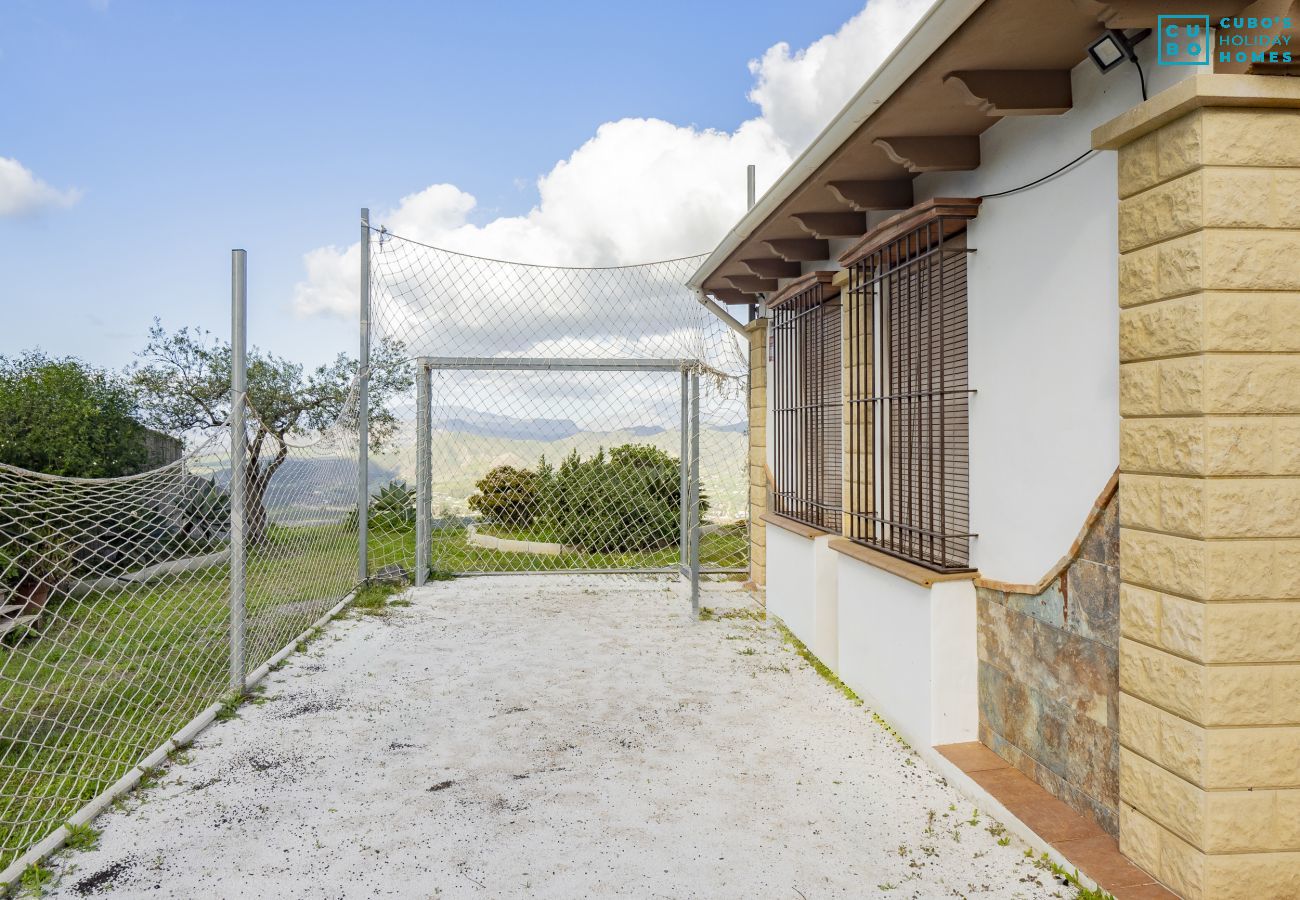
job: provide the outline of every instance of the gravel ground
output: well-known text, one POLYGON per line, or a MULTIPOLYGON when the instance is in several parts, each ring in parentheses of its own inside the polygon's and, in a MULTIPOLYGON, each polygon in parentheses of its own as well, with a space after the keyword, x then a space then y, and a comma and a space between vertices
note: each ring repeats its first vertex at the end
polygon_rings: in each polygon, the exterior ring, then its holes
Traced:
POLYGON ((266 682, 262 702, 244 706, 238 719, 213 726, 165 770, 158 787, 136 793, 94 824, 104 830, 98 849, 59 854, 53 896, 278 898, 595 897, 821 898, 826 897, 1062 897, 1074 894, 1024 858, 1024 846, 982 815, 912 753, 800 659, 772 625, 747 616, 748 598, 732 585, 711 585, 703 601, 721 617, 692 623, 678 589, 661 580, 527 575, 446 582, 407 593, 410 604, 336 623, 266 682))

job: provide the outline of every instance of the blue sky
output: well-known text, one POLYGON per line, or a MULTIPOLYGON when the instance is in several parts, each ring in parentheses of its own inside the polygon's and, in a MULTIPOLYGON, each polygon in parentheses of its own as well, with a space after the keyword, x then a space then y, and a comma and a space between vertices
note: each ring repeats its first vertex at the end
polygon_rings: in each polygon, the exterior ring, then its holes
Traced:
MULTIPOLYGON (((760 112, 746 96, 756 83, 747 63, 781 40, 798 49, 836 30, 862 8, 861 0, 829 0, 800 4, 754 0, 743 3, 297 3, 10 0, 0 6, 0 158, 13 159, 55 190, 80 192, 76 203, 0 218, 0 251, 7 326, 0 335, 0 354, 35 346, 114 367, 128 363, 155 314, 167 325, 199 324, 223 334, 228 327, 229 249, 240 245, 250 252, 250 339, 289 357, 313 363, 355 346, 355 324, 344 315, 305 315, 291 302, 309 250, 355 242, 357 207, 396 210, 402 198, 443 182, 477 198, 464 223, 479 227, 498 217, 524 215, 539 202, 537 180, 590 139, 602 123, 638 116, 729 133, 760 112)), ((743 194, 743 168, 737 164, 735 195, 743 194)))

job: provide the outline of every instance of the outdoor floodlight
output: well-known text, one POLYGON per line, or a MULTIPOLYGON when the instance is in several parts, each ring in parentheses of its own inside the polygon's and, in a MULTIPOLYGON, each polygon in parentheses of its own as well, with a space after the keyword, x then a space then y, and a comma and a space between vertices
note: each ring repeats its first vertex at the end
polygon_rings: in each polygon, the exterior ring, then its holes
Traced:
POLYGON ((1088 47, 1088 55, 1102 73, 1106 73, 1127 60, 1136 60, 1136 54, 1133 48, 1133 42, 1120 30, 1108 29, 1088 47))

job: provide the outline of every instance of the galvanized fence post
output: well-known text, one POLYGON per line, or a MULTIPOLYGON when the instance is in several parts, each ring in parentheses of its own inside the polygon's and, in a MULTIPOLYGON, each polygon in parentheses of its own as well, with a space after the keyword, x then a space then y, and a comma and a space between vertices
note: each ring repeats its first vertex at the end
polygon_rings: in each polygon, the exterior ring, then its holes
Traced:
POLYGON ((688 512, 689 500, 689 431, 690 424, 689 411, 689 375, 684 367, 681 372, 680 411, 679 495, 679 570, 684 574, 689 564, 688 512))
POLYGON ((700 602, 700 533, 701 529, 700 510, 700 398, 699 371, 696 369, 691 372, 690 471, 690 508, 689 545, 692 615, 698 617, 700 602))
POLYGON ((245 683, 245 640, 246 550, 248 452, 245 420, 247 399, 246 367, 247 347, 247 283, 246 250, 232 250, 231 406, 230 421, 231 459, 230 490, 230 683, 232 692, 242 696, 245 683))
POLYGON ((414 580, 416 586, 425 585, 430 566, 431 526, 431 367, 421 359, 416 368, 416 476, 417 486, 416 509, 416 554, 414 580))
POLYGON ((368 579, 368 510, 369 488, 368 453, 368 395, 370 352, 370 229, 368 208, 362 208, 360 230, 359 356, 358 413, 358 499, 358 582, 364 584, 368 579))

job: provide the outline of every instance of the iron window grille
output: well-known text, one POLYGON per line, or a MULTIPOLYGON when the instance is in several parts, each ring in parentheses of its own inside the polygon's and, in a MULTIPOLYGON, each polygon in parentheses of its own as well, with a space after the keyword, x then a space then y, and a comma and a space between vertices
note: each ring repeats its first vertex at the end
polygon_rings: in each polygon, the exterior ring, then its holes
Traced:
POLYGON ((966 224, 976 213, 979 200, 932 200, 883 223, 840 260, 851 270, 844 300, 847 458, 845 518, 850 540, 938 571, 962 571, 970 568, 969 488, 966 258, 966 224))
POLYGON ((842 532, 842 454, 841 317, 838 290, 830 285, 831 273, 819 272, 803 277, 772 301, 770 332, 772 358, 773 472, 772 508, 775 513, 830 533, 842 532))

